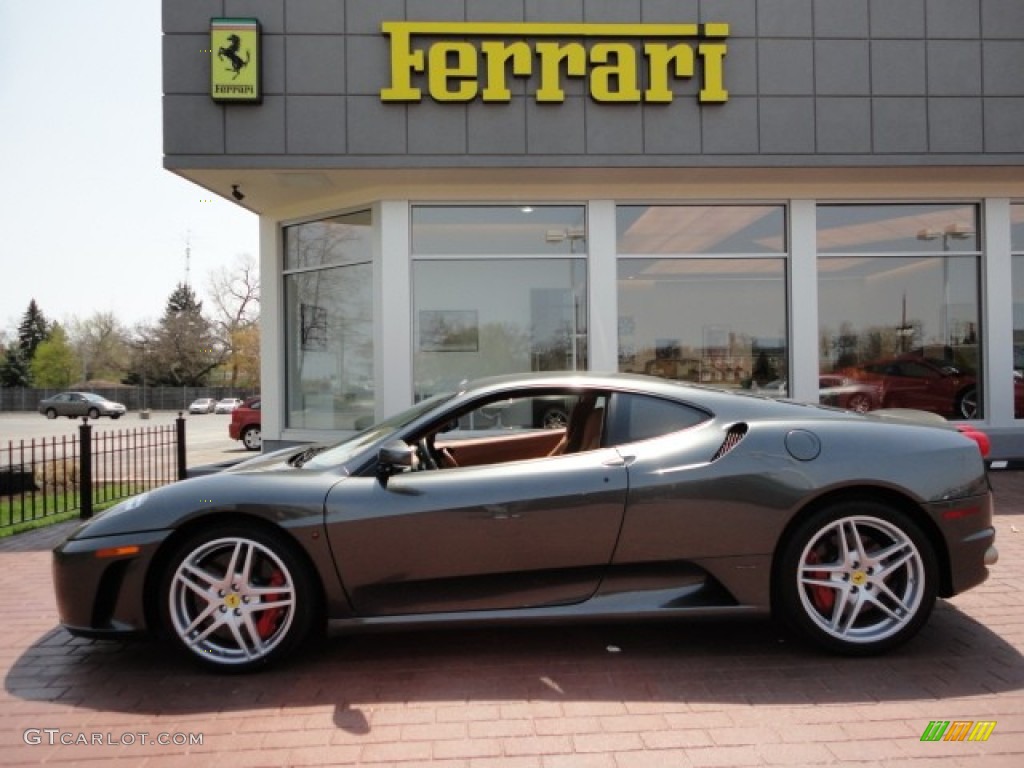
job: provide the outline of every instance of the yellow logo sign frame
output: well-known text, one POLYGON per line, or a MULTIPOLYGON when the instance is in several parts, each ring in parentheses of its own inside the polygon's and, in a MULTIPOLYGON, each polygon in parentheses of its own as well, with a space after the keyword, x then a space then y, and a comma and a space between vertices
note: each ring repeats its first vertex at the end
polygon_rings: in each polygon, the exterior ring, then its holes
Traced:
POLYGON ((262 99, 261 74, 261 32, 259 20, 253 18, 210 18, 210 47, 211 97, 215 102, 230 103, 260 103, 262 99))

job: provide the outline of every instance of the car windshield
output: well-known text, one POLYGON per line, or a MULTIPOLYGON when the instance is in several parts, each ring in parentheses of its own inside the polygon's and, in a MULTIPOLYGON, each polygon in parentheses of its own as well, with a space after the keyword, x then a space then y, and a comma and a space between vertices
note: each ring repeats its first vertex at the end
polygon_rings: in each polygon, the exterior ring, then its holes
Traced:
POLYGON ((370 445, 394 434, 433 409, 454 397, 454 393, 442 393, 423 400, 410 408, 363 431, 321 452, 302 464, 303 468, 322 469, 340 465, 349 460, 370 445))

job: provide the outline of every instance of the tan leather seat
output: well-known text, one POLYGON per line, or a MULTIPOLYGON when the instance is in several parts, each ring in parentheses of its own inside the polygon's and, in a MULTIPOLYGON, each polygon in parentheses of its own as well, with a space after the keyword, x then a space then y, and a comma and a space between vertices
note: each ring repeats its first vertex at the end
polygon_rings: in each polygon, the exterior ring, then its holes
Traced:
POLYGON ((571 414, 565 435, 556 447, 548 455, 553 456, 589 450, 594 450, 600 446, 604 414, 604 407, 597 405, 598 395, 588 393, 581 396, 580 400, 574 408, 571 414))

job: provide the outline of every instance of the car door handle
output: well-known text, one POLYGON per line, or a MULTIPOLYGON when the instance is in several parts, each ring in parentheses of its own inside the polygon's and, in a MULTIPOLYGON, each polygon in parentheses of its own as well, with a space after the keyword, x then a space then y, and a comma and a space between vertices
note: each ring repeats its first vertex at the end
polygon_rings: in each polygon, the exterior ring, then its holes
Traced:
POLYGON ((636 458, 634 455, 620 456, 608 459, 602 462, 603 466, 614 467, 628 467, 635 462, 636 458))

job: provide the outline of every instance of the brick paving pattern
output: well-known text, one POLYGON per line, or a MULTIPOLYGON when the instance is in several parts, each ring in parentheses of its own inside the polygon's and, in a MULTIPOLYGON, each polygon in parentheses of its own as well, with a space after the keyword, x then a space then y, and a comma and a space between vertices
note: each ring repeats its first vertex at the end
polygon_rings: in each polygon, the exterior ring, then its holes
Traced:
POLYGON ((58 627, 50 579, 50 548, 72 528, 69 524, 0 541, 0 658, 4 685, 0 697, 0 765, 15 765, 248 766, 356 765, 452 768, 625 768, 828 765, 913 766, 1024 766, 1024 549, 1024 472, 994 472, 1000 562, 979 589, 938 604, 929 625, 906 647, 885 657, 857 660, 832 657, 785 641, 771 623, 744 621, 480 630, 330 637, 305 657, 276 670, 249 676, 219 676, 201 672, 152 643, 98 642, 74 639, 58 627), (920 737, 931 720, 997 721, 987 742, 920 742, 920 737), (202 744, 154 743, 158 734, 172 734, 172 741, 201 733, 202 744), (26 743, 26 729, 38 729, 38 744, 26 743))

